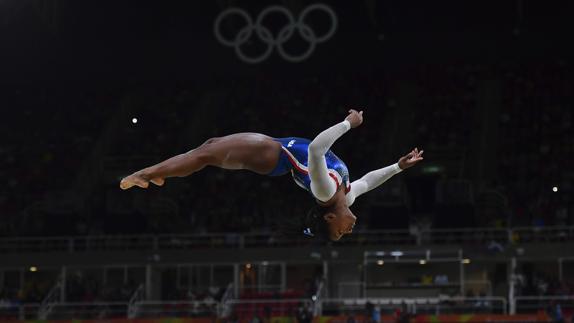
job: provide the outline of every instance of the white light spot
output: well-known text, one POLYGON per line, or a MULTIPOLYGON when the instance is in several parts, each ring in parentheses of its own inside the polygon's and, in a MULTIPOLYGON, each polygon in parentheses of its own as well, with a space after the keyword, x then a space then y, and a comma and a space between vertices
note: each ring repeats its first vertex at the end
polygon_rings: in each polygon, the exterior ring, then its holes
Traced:
POLYGON ((133 119, 132 117, 132 123, 135 124, 138 122, 138 119, 134 117, 133 119))
POLYGON ((29 268, 30 272, 36 272, 38 270, 37 267, 33 266, 32 266, 29 268))
POLYGON ((554 186, 552 189, 553 192, 558 192, 558 187, 554 186))
POLYGON ((421 259, 420 261, 419 259, 419 264, 424 265, 426 264, 426 260, 421 259))
POLYGON ((383 265, 384 263, 384 261, 382 260, 378 260, 377 263, 379 265, 383 265))

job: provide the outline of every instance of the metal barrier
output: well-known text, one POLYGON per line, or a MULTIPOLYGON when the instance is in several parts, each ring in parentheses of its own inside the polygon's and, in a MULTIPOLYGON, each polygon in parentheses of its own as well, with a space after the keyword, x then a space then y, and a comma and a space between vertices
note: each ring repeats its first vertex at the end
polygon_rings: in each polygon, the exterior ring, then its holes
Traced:
MULTIPOLYGON (((436 298, 354 298, 320 299, 313 301, 309 299, 255 299, 229 300, 223 304, 213 300, 195 301, 142 301, 136 302, 138 310, 134 318, 187 317, 214 317, 231 316, 244 317, 256 315, 289 316, 293 315, 301 308, 306 308, 310 311, 316 310, 317 315, 324 316, 355 315, 366 315, 369 309, 376 309, 383 313, 390 313, 397 309, 413 314, 429 314, 433 315, 450 314, 507 314, 508 303, 505 297, 440 297, 436 298)), ((129 318, 128 302, 109 302, 107 303, 56 303, 45 319, 49 320, 129 318)), ((566 312, 572 312, 574 308, 574 295, 568 296, 521 296, 514 299, 517 314, 536 313, 553 309, 558 305, 566 312)), ((36 320, 40 312, 40 304, 14 304, 0 303, 0 320, 36 320)))
POLYGON ((559 304, 563 311, 571 312, 574 311, 574 295, 570 295, 566 296, 518 296, 514 298, 514 303, 513 305, 516 310, 516 313, 534 313, 540 310, 548 310, 554 308, 559 304))
POLYGON ((55 320, 78 319, 99 319, 122 318, 127 318, 128 314, 128 304, 121 302, 111 302, 107 303, 60 303, 54 306, 46 319, 55 320))
POLYGON ((262 316, 268 314, 272 316, 293 316, 299 307, 306 306, 312 312, 314 302, 309 299, 254 299, 252 300, 232 300, 225 303, 227 308, 223 309, 223 313, 230 313, 240 318, 247 316, 260 315, 262 316))
MULTIPOLYGON (((43 252, 79 252, 96 251, 161 250, 193 250, 209 248, 239 249, 269 247, 295 247, 300 246, 302 242, 297 239, 279 239, 269 234, 247 234, 228 233, 220 234, 155 235, 99 236, 75 237, 1 238, 0 240, 0 253, 43 252)), ((486 244, 494 241, 498 243, 531 242, 559 243, 566 241, 574 241, 574 226, 568 227, 555 227, 537 228, 533 227, 505 229, 487 228, 439 229, 421 231, 417 234, 412 234, 407 230, 387 230, 358 232, 345 238, 337 243, 342 246, 387 245, 454 244, 458 245, 465 244, 486 244)))
POLYGON ((554 226, 552 227, 521 227, 512 229, 513 239, 517 242, 528 243, 533 242, 557 243, 574 240, 574 226, 554 226))
POLYGON ((462 228, 460 229, 435 229, 421 232, 421 243, 426 244, 478 244, 485 245, 491 241, 504 242, 508 241, 512 231, 507 229, 485 228, 462 228))
POLYGON ((456 314, 477 314, 481 313, 500 314, 507 314, 507 302, 505 298, 501 297, 440 297, 438 298, 360 298, 338 299, 325 299, 321 300, 321 311, 322 315, 335 316, 343 314, 365 314, 368 307, 376 308, 382 312, 392 312, 398 308, 413 314, 429 314, 438 315, 443 313, 456 314))
MULTIPOLYGON (((97 319, 120 318, 127 318, 127 303, 60 303, 52 306, 50 312, 46 314, 43 320, 58 320, 81 319, 97 319)), ((37 320, 41 312, 40 304, 12 305, 4 305, 0 304, 0 320, 37 320)))
POLYGON ((40 304, 30 304, 22 305, 16 304, 0 303, 0 321, 9 320, 34 320, 38 319, 38 315, 40 308, 40 304))
POLYGON ((172 317, 216 317, 221 310, 221 306, 218 302, 212 301, 180 301, 164 302, 145 301, 137 303, 138 310, 136 318, 149 318, 172 317))

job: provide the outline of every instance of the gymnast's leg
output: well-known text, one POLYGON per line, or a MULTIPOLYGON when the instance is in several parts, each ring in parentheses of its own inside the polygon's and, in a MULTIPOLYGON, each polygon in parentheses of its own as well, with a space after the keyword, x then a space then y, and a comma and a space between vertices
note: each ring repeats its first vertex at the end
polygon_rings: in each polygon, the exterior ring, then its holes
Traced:
POLYGON ((188 176, 202 169, 206 166, 214 166, 226 169, 245 169, 260 174, 269 174, 275 167, 278 161, 282 145, 266 135, 255 133, 239 133, 222 137, 210 139, 200 146, 188 152, 173 157, 152 166, 143 169, 128 176, 121 180, 120 187, 125 190, 135 186, 147 188, 150 182, 160 186, 164 184, 165 178, 172 177, 183 177, 188 176))

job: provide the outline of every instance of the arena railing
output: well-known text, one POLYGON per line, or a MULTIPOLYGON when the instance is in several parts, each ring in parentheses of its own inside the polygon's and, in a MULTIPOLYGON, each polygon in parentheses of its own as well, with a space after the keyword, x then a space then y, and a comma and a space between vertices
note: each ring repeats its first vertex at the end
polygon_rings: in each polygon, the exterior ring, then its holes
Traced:
POLYGON ((413 314, 430 314, 437 315, 446 313, 451 314, 476 314, 480 313, 503 314, 507 313, 507 299, 503 297, 424 297, 418 298, 414 298, 357 298, 335 299, 323 299, 320 303, 322 315, 339 315, 340 313, 357 314, 364 313, 367 304, 381 311, 388 312, 401 308, 406 311, 413 314))
POLYGON ((18 319, 19 320, 36 320, 39 318, 40 304, 33 303, 22 305, 24 304, 11 304, 8 302, 0 302, 0 321, 6 321, 18 319))
POLYGON ((547 227, 520 227, 512 229, 513 236, 511 237, 514 241, 521 242, 555 242, 557 243, 572 240, 574 240, 574 226, 551 226, 547 227))
MULTIPOLYGON (((224 316, 251 317, 256 314, 261 315, 265 313, 275 316, 287 316, 294 315, 299 309, 304 308, 311 312, 315 310, 319 316, 358 315, 365 314, 368 302, 375 309, 384 312, 390 312, 399 308, 413 314, 506 314, 507 302, 504 297, 445 297, 443 298, 371 298, 321 299, 314 302, 310 299, 265 299, 231 300, 224 305, 213 300, 209 301, 142 301, 137 303, 138 310, 136 318, 195 317, 220 317, 224 316)), ((93 319, 99 320, 129 317, 128 303, 109 302, 103 303, 61 303, 56 306, 46 319, 50 320, 93 319)), ((39 303, 22 305, 0 306, 0 319, 5 320, 15 319, 26 320, 37 320, 39 316, 39 303)))
POLYGON ((219 302, 213 301, 143 301, 137 303, 138 310, 137 315, 133 318, 150 318, 173 317, 215 317, 220 315, 222 306, 219 302))
POLYGON ((512 307, 517 313, 534 313, 540 310, 546 310, 554 308, 559 304, 562 310, 563 311, 572 313, 574 310, 574 295, 566 295, 562 296, 516 296, 513 301, 514 303, 512 307))
POLYGON ((17 305, 6 304, 0 305, 0 320, 56 320, 79 319, 97 319, 120 318, 127 318, 128 312, 128 304, 121 302, 110 302, 102 303, 97 302, 93 303, 59 303, 54 305, 46 316, 42 318, 41 308, 40 304, 31 304, 17 305))
POLYGON ((225 305, 226 307, 223 313, 229 313, 234 314, 240 318, 257 314, 261 315, 266 312, 276 316, 289 316, 294 315, 299 307, 306 307, 311 313, 313 310, 314 302, 310 299, 251 299, 247 300, 230 300, 225 305))
MULTIPOLYGON (((240 249, 262 247, 296 247, 301 245, 303 241, 296 239, 278 239, 268 233, 248 233, 244 234, 230 233, 220 233, 216 234, 187 234, 100 236, 68 237, 0 238, 0 253, 39 252, 63 252, 114 251, 161 250, 194 250, 210 248, 240 249)), ((574 240, 574 226, 567 227, 548 227, 544 228, 526 227, 506 229, 486 228, 439 229, 425 230, 412 233, 408 230, 396 230, 362 231, 346 237, 337 243, 342 246, 381 245, 462 244, 476 244, 524 242, 532 242, 559 243, 568 240, 574 240)))
POLYGON ((492 241, 503 242, 507 242, 513 229, 495 228, 461 228, 459 229, 437 229, 422 231, 420 241, 423 244, 458 244, 462 243, 473 244, 486 244, 492 241))
POLYGON ((128 315, 128 303, 122 302, 107 302, 103 303, 97 302, 99 303, 59 303, 54 306, 46 319, 55 320, 63 320, 72 318, 75 319, 98 319, 121 318, 126 318, 128 315))

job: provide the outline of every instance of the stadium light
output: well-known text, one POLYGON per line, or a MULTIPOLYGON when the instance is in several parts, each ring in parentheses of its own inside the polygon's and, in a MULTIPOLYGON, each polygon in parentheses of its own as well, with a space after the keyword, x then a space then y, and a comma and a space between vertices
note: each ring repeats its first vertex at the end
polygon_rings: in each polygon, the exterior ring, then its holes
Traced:
POLYGON ((420 266, 421 265, 425 265, 426 264, 426 260, 422 259, 420 260, 419 261, 420 266))
POLYGON ((470 264, 471 260, 470 262, 470 259, 466 258, 467 259, 463 259, 462 262, 464 264, 470 264))
POLYGON ((382 260, 378 260, 377 262, 377 266, 378 265, 382 266, 384 263, 384 261, 382 260))
POLYGON ((132 122, 133 124, 137 124, 138 120, 138 119, 134 117, 133 119, 132 117, 132 122))
POLYGON ((558 187, 554 186, 552 189, 553 192, 558 192, 558 187))
POLYGON ((38 267, 32 266, 29 268, 30 272, 37 272, 38 269, 36 268, 38 267))

